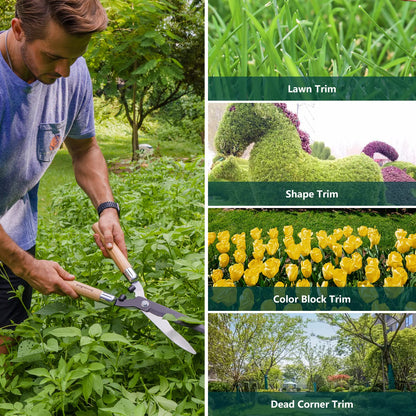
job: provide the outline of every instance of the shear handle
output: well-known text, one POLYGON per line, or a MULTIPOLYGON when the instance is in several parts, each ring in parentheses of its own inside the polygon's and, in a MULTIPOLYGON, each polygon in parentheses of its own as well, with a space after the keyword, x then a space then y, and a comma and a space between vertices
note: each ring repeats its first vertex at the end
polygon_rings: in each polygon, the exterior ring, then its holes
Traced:
MULTIPOLYGON (((120 249, 114 241, 112 249, 106 249, 108 253, 111 258, 115 263, 119 269, 130 282, 134 282, 137 278, 137 274, 134 271, 131 265, 120 249)), ((95 233, 98 234, 102 242, 104 243, 104 237, 99 228, 98 222, 93 224, 92 228, 95 233)))

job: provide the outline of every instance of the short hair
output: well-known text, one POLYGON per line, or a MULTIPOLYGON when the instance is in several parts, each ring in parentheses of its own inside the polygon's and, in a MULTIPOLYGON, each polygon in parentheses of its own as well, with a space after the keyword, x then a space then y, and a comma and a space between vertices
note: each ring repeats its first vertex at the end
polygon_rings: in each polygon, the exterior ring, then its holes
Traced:
POLYGON ((48 22, 52 20, 62 26, 66 32, 72 35, 86 35, 105 30, 107 26, 108 20, 106 12, 99 0, 16 0, 15 11, 15 16, 21 20, 22 28, 25 34, 27 41, 32 41, 36 39, 44 39, 48 22))

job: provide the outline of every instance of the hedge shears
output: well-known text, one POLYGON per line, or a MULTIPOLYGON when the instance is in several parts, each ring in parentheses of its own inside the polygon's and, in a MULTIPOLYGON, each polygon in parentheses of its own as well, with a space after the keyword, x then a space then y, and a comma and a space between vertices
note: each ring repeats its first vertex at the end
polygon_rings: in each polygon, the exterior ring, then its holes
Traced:
MULTIPOLYGON (((185 315, 150 300, 146 298, 143 287, 139 281, 136 273, 127 259, 123 254, 117 245, 113 243, 113 249, 107 249, 108 253, 119 269, 131 284, 128 291, 135 294, 135 298, 128 298, 125 294, 117 297, 102 290, 77 281, 68 281, 76 292, 80 295, 96 301, 121 307, 139 309, 172 341, 183 349, 193 354, 197 353, 183 336, 173 329, 169 321, 163 318, 165 315, 172 315, 177 319, 172 322, 180 325, 189 327, 194 330, 204 334, 204 326, 199 324, 195 325, 189 323, 189 318, 185 315)), ((92 227, 95 233, 99 235, 103 242, 103 237, 96 222, 92 227)))

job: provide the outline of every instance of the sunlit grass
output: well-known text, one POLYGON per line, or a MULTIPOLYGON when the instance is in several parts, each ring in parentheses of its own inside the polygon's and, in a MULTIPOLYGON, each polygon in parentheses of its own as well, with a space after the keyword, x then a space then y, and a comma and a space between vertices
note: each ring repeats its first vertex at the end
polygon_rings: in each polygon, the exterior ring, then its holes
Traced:
POLYGON ((409 76, 414 75, 416 64, 416 4, 408 2, 394 2, 390 0, 352 0, 311 0, 307 1, 293 0, 272 0, 265 4, 256 0, 210 0, 209 5, 208 46, 209 52, 209 76, 409 76))

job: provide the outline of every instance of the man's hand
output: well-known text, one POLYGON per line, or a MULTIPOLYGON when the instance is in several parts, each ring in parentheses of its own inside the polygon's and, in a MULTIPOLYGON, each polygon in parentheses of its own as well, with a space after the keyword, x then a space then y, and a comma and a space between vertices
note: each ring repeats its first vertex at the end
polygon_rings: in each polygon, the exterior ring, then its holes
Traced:
POLYGON ((15 273, 26 281, 35 289, 41 293, 47 295, 54 293, 61 295, 66 295, 76 299, 78 295, 66 281, 70 281, 75 279, 75 277, 66 271, 56 262, 44 260, 36 260, 30 256, 30 260, 25 265, 21 272, 15 273))
POLYGON ((122 230, 119 222, 118 215, 116 210, 112 208, 108 208, 103 211, 101 215, 98 223, 101 233, 104 237, 104 242, 102 242, 100 237, 98 234, 94 234, 94 238, 98 246, 102 252, 105 257, 109 257, 107 250, 112 248, 114 243, 118 246, 127 259, 127 250, 124 238, 124 234, 122 230))

